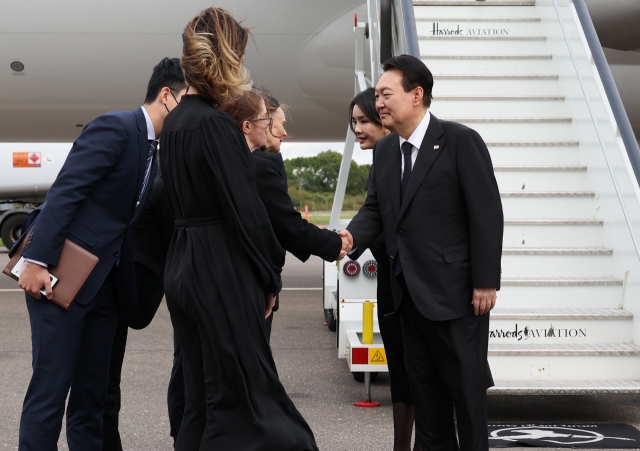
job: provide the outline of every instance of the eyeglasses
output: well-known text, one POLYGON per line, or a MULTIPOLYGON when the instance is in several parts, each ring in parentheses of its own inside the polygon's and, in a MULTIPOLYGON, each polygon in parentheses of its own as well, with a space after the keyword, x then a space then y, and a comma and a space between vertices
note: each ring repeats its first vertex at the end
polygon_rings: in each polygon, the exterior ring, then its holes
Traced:
POLYGON ((272 123, 272 119, 271 117, 259 118, 261 117, 254 119, 249 122, 262 121, 267 121, 267 125, 269 125, 269 127, 272 123))

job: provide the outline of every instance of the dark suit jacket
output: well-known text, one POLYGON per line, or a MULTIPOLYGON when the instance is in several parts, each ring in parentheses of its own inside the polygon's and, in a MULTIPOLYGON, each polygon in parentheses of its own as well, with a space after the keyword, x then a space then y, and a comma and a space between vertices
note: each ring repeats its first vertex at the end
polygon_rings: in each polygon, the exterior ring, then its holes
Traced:
MULTIPOLYGON (((116 285, 129 288, 135 285, 133 266, 133 253, 129 231, 151 190, 151 185, 146 190, 141 205, 136 209, 136 204, 143 182, 148 151, 147 128, 142 108, 131 111, 113 111, 95 119, 88 124, 77 138, 56 180, 53 184, 44 203, 34 214, 31 242, 25 245, 23 256, 51 265, 57 265, 65 239, 69 239, 99 257, 99 262, 75 300, 80 304, 88 303, 95 295, 116 263, 120 262, 115 277, 116 285)), ((150 179, 155 177, 155 157, 150 179)))
MULTIPOLYGON (((174 221, 168 196, 165 191, 163 179, 159 174, 153 184, 153 189, 142 211, 133 231, 133 249, 137 288, 137 310, 127 316, 127 324, 134 329, 142 329, 148 326, 155 315, 164 295, 164 270, 168 249, 174 230, 174 221)), ((130 292, 133 296, 136 292, 130 292)))
MULTIPOLYGON (((358 251, 350 257, 357 258, 383 231, 391 267, 395 258, 400 258, 405 280, 411 296, 418 309, 426 318, 439 321, 461 317, 473 311, 471 302, 473 287, 500 287, 500 277, 503 224, 503 215, 500 196, 488 150, 484 142, 477 132, 458 123, 441 121, 431 114, 430 122, 411 174, 404 200, 401 206, 401 154, 398 135, 390 134, 376 144, 373 163, 370 173, 367 201, 347 228, 354 238, 358 251)), ((391 277, 396 308, 402 299, 401 290, 396 278, 391 277)))
POLYGON ((293 254, 302 261, 306 261, 312 253, 327 261, 333 261, 338 257, 342 247, 342 241, 338 234, 329 230, 321 229, 301 218, 300 213, 296 211, 287 191, 286 182, 286 175, 280 155, 257 150, 252 153, 256 176, 256 183, 259 195, 265 207, 276 236, 282 247, 293 254))

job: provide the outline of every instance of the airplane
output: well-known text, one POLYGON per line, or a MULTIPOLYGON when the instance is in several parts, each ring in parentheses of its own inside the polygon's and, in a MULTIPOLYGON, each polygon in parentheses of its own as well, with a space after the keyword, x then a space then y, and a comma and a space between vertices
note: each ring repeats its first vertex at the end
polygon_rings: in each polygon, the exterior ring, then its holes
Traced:
MULTIPOLYGON (((104 112, 115 109, 133 109, 142 102, 152 67, 164 56, 177 57, 181 55, 181 33, 188 20, 213 3, 230 11, 252 30, 255 43, 251 40, 247 49, 246 64, 254 81, 271 89, 290 109, 289 131, 293 141, 343 141, 347 107, 353 94, 354 48, 353 26, 355 14, 365 18, 367 9, 365 0, 186 0, 182 2, 131 0, 94 1, 66 0, 55 2, 37 0, 26 2, 9 2, 3 6, 0 25, 3 41, 0 54, 0 142, 72 142, 86 123, 104 112)), ((631 50, 640 50, 640 31, 636 25, 640 15, 640 3, 633 0, 587 0, 587 5, 606 53, 633 126, 640 132, 640 52, 631 50)))

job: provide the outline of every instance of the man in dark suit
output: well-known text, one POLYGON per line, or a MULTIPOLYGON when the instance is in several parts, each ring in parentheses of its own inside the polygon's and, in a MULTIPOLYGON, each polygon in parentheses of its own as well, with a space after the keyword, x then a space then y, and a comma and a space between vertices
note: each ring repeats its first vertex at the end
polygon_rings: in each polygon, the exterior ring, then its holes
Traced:
POLYGON ((341 235, 351 239, 355 250, 350 256, 355 257, 383 232, 389 256, 396 313, 400 312, 410 381, 415 403, 416 432, 426 450, 488 450, 486 399, 487 381, 491 379, 487 366, 489 311, 494 307, 500 282, 503 215, 500 197, 490 157, 485 144, 477 132, 457 123, 439 120, 429 112, 433 82, 432 74, 419 59, 406 55, 390 58, 383 66, 385 70, 376 87, 376 105, 384 126, 393 132, 376 144, 366 203, 341 235), (459 438, 458 444, 454 422, 454 406, 459 438))
MULTIPOLYGON (((32 332, 33 374, 25 399, 20 425, 19 451, 55 451, 57 447, 67 395, 69 399, 66 411, 67 439, 70 451, 101 451, 103 444, 103 417, 111 351, 119 312, 128 310, 131 287, 135 287, 132 248, 128 233, 150 192, 149 184, 155 177, 157 140, 165 116, 181 97, 181 88, 170 87, 163 92, 164 111, 149 103, 133 111, 113 111, 91 121, 77 138, 37 217, 31 219, 31 234, 22 254, 28 262, 21 274, 19 284, 25 291, 32 332), (66 238, 99 257, 99 262, 68 311, 50 302, 52 291, 47 269, 58 262, 66 238), (42 299, 39 290, 45 287, 48 299, 42 299)), ((169 60, 165 59, 154 70, 154 75, 164 69, 169 60)))
MULTIPOLYGON (((135 227, 130 230, 132 234, 133 260, 130 271, 135 273, 136 284, 123 290, 130 295, 137 293, 136 309, 129 309, 121 315, 117 325, 112 350, 104 418, 104 436, 103 451, 123 451, 119 431, 119 415, 121 404, 121 392, 120 387, 122 367, 124 358, 129 327, 136 329, 143 329, 151 322, 164 294, 164 289, 162 276, 168 246, 174 228, 173 221, 164 190, 162 178, 150 179, 153 188, 146 206, 139 212, 135 227)), ((165 117, 177 104, 186 89, 186 83, 178 58, 167 58, 157 65, 149 82, 144 104, 144 108, 159 119, 161 127, 165 117)), ((159 129, 156 137, 160 136, 159 129)))

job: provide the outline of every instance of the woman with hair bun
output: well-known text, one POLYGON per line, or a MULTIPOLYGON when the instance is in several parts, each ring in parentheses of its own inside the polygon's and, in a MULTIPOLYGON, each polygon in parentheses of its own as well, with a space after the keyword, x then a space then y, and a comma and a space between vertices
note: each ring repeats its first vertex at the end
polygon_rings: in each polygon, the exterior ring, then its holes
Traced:
POLYGON ((208 8, 191 20, 184 30, 182 65, 188 89, 181 102, 168 116, 163 127, 160 161, 166 189, 175 221, 175 231, 169 247, 165 269, 165 290, 172 321, 182 352, 185 387, 185 412, 175 446, 177 451, 220 450, 262 451, 267 450, 297 451, 318 450, 312 432, 287 395, 278 377, 273 357, 264 330, 264 321, 270 314, 281 285, 280 273, 284 262, 284 251, 278 243, 254 183, 250 152, 242 133, 232 118, 218 109, 230 105, 251 87, 247 73, 242 67, 249 31, 240 25, 222 8, 208 8))

